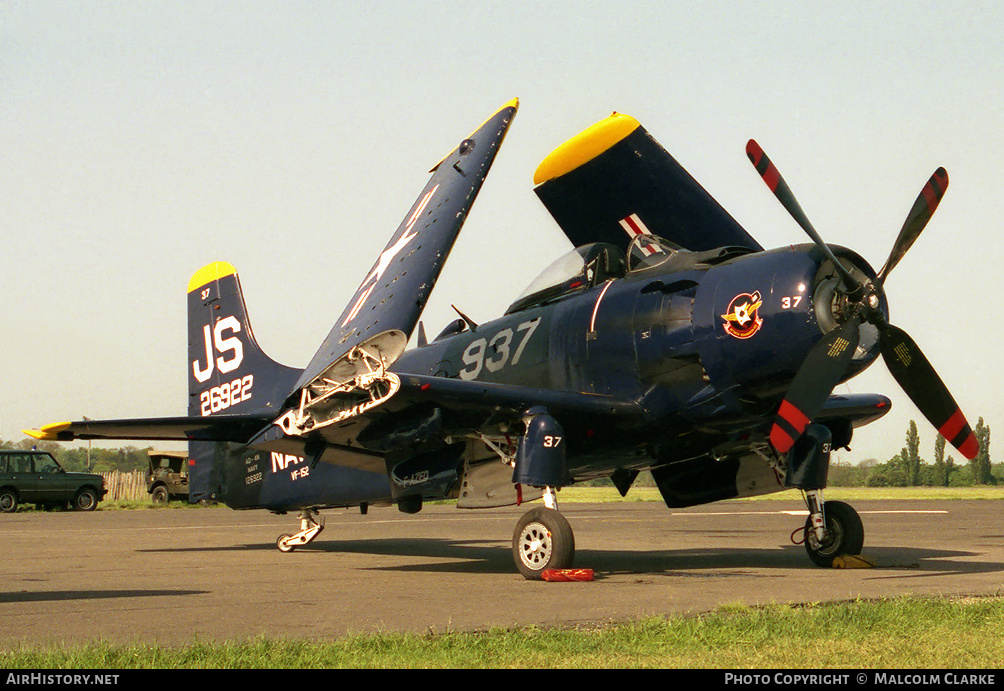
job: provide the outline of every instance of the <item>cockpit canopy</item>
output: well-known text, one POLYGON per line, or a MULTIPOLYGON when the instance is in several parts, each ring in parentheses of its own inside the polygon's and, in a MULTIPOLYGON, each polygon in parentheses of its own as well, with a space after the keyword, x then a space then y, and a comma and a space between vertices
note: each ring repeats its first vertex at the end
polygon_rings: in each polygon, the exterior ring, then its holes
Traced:
POLYGON ((628 273, 644 271, 662 264, 679 252, 681 248, 668 241, 653 235, 640 235, 631 240, 627 255, 615 245, 608 243, 592 243, 581 246, 564 255, 545 269, 507 310, 508 314, 553 301, 572 294, 601 284, 610 279, 623 277, 628 273))
POLYGON ((629 273, 647 270, 663 264, 683 249, 675 244, 657 236, 642 234, 633 238, 628 248, 627 257, 627 269, 629 273))
POLYGON ((611 279, 638 274, 671 262, 674 270, 707 268, 752 252, 751 248, 740 246, 727 246, 697 253, 689 251, 663 238, 649 234, 639 234, 631 240, 626 254, 614 244, 600 242, 583 245, 564 255, 545 269, 507 310, 509 314, 548 303, 601 284, 611 279))
POLYGON ((624 277, 626 270, 626 264, 624 252, 614 245, 607 243, 592 243, 579 247, 564 255, 550 265, 531 283, 508 309, 506 314, 523 310, 533 306, 544 304, 602 283, 612 278, 624 277))

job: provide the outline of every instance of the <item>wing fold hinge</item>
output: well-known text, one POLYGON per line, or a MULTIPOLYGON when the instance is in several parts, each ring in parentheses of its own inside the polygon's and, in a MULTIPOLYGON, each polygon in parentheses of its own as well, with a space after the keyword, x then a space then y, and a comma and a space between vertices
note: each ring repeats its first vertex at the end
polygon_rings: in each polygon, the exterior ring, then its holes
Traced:
POLYGON ((287 435, 303 435, 362 414, 382 404, 391 398, 401 387, 400 377, 386 369, 400 353, 396 343, 388 350, 384 341, 398 340, 385 335, 354 347, 345 355, 300 390, 300 404, 274 421, 287 435))

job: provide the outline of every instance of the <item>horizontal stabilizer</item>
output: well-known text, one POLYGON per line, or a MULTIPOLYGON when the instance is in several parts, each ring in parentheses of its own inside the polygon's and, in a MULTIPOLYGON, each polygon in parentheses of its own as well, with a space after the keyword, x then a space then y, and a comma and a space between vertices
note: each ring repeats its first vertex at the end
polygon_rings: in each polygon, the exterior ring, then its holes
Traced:
POLYGON ((38 429, 22 430, 25 434, 38 440, 66 441, 95 439, 105 439, 203 441, 227 441, 245 443, 261 429, 271 422, 270 418, 257 415, 215 415, 206 417, 176 417, 106 420, 88 420, 47 424, 38 429))

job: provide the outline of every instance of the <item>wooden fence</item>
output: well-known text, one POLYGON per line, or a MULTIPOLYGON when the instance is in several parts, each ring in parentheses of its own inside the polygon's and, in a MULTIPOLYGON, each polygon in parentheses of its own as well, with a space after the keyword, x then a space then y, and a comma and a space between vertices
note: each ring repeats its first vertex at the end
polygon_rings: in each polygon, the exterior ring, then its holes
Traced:
POLYGON ((107 491, 103 501, 149 501, 149 495, 146 490, 146 474, 141 471, 124 472, 120 471, 100 473, 104 478, 107 491))

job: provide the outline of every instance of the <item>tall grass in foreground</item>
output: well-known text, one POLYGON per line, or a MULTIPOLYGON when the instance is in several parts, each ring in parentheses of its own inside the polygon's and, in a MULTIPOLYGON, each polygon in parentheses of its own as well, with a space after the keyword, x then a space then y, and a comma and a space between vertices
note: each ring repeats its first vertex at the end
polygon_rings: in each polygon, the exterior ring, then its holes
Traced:
POLYGON ((177 649, 142 644, 123 646, 97 643, 83 647, 0 652, 0 668, 128 669, 147 668, 743 668, 999 668, 1004 657, 1004 598, 970 599, 899 598, 882 602, 860 601, 802 606, 727 606, 707 614, 691 617, 652 618, 633 623, 574 629, 529 629, 429 635, 386 634, 353 636, 329 642, 259 639, 241 643, 212 644, 199 642, 177 649))

